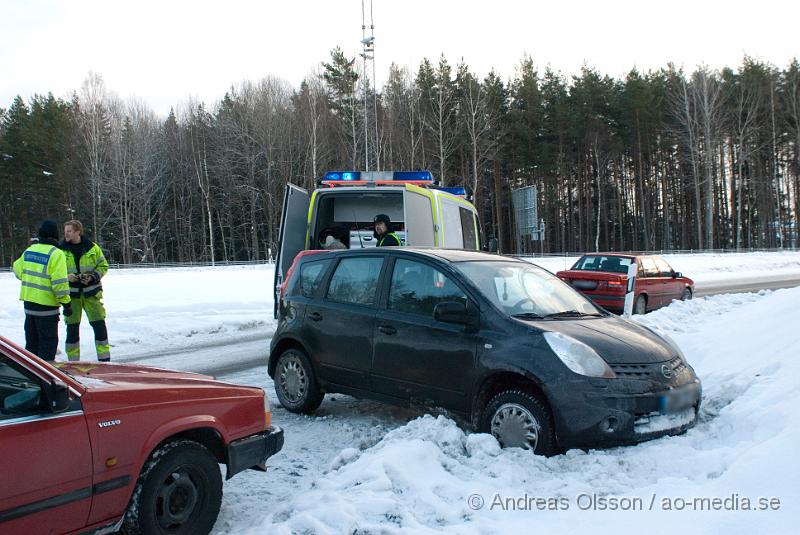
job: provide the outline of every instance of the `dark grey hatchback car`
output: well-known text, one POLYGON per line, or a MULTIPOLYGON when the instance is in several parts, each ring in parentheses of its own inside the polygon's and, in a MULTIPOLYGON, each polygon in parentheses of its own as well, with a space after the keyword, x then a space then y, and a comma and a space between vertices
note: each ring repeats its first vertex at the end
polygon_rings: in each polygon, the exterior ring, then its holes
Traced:
POLYGON ((626 444, 686 430, 695 423, 701 397, 701 383, 675 343, 641 325, 607 313, 547 271, 520 259, 475 252, 404 247, 338 251, 298 256, 280 298, 278 328, 272 340, 268 369, 281 404, 291 412, 310 413, 321 404, 325 392, 336 392, 398 404, 440 407, 455 414, 479 431, 492 433, 503 446, 518 446, 548 455, 569 448, 626 444))

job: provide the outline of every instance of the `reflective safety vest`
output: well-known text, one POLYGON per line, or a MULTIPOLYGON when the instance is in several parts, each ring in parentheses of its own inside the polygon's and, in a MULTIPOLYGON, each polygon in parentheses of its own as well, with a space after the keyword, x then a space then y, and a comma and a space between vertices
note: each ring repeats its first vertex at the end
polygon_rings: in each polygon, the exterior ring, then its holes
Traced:
POLYGON ((82 236, 82 245, 85 249, 80 258, 77 267, 73 252, 69 249, 70 245, 62 242, 61 247, 65 255, 67 271, 70 274, 77 274, 90 273, 96 276, 96 281, 90 283, 86 285, 78 281, 69 283, 71 295, 77 298, 81 293, 85 297, 90 297, 96 294, 102 290, 102 286, 99 280, 108 272, 109 266, 100 247, 96 244, 82 236))
POLYGON ((64 253, 57 246, 39 243, 30 246, 13 265, 13 270, 18 279, 22 281, 20 296, 20 300, 46 306, 58 307, 71 301, 64 253))
POLYGON ((388 232, 379 239, 377 245, 378 247, 393 246, 401 246, 401 241, 398 235, 394 232, 388 232))

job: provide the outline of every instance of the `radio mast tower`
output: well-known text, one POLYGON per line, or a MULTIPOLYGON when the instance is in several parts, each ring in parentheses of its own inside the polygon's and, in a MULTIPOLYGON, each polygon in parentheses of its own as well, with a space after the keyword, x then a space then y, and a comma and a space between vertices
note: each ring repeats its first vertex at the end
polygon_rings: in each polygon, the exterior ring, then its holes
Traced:
POLYGON ((366 23, 367 19, 365 5, 365 0, 362 0, 362 46, 363 72, 362 81, 364 116, 365 171, 371 171, 370 163, 373 163, 374 170, 380 170, 380 161, 378 141, 377 86, 373 92, 372 114, 374 121, 370 121, 369 104, 370 81, 368 77, 368 61, 372 66, 372 84, 376 84, 376 74, 374 45, 375 39, 372 0, 369 1, 370 7, 369 15, 370 23, 368 27, 366 23), (370 131, 374 122, 374 133, 370 131), (370 149, 372 148, 372 156, 370 149))

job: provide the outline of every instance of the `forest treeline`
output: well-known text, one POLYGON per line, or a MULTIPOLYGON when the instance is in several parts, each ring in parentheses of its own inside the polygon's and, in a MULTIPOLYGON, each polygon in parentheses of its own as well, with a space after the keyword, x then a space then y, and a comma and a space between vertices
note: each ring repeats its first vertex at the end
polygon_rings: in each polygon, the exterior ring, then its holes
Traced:
POLYGON ((69 98, 37 95, 26 101, 18 96, 0 116, 0 265, 8 265, 25 247, 41 219, 80 219, 112 260, 119 263, 264 260, 275 254, 284 188, 288 181, 311 189, 327 170, 430 170, 446 186, 465 186, 474 196, 485 236, 497 236, 502 252, 797 247, 797 218, 800 213, 800 66, 796 58, 784 69, 746 57, 738 68, 682 70, 672 66, 645 73, 635 70, 618 80, 586 66, 579 75, 567 77, 548 68, 540 73, 529 56, 522 59, 515 75, 506 81, 493 71, 481 79, 464 63, 423 60, 415 71, 393 65, 377 94, 361 75, 360 64, 336 48, 297 88, 274 76, 233 86, 217 103, 185 102, 160 118, 143 101, 122 100, 106 88, 100 75, 92 73, 69 98), (542 244, 516 236, 511 190, 536 185, 539 215, 546 225, 542 244))

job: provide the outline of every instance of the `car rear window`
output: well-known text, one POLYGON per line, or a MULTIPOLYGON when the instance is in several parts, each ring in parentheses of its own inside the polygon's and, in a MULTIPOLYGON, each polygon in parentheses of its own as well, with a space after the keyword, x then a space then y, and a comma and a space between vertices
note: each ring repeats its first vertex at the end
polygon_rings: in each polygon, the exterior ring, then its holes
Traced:
POLYGON ((626 274, 633 259, 628 257, 596 255, 587 255, 580 258, 573 268, 575 270, 608 272, 626 274))
POLYGON ((332 259, 325 259, 305 263, 301 265, 300 274, 294 293, 298 293, 304 297, 311 298, 314 294, 319 286, 326 270, 332 259))
POLYGON ((331 278, 327 293, 327 299, 338 302, 372 306, 374 304, 377 285, 383 261, 382 257, 356 257, 354 258, 342 258, 331 278))

